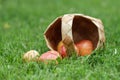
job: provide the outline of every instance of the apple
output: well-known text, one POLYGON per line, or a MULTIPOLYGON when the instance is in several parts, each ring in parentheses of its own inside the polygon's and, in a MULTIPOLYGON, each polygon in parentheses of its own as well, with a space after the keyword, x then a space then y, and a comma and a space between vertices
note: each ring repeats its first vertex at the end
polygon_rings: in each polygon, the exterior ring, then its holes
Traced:
POLYGON ((62 41, 61 41, 58 43, 57 50, 60 54, 62 57, 62 58, 67 57, 67 54, 66 49, 62 41))
POLYGON ((78 54, 78 55, 83 56, 91 54, 93 50, 93 45, 91 41, 89 40, 83 40, 74 45, 78 48, 76 49, 78 54))
POLYGON ((26 62, 32 61, 36 61, 37 57, 38 59, 39 53, 35 50, 31 50, 27 52, 23 55, 23 60, 28 61, 26 62))
POLYGON ((60 55, 57 51, 49 51, 44 53, 38 58, 38 61, 41 61, 47 63, 49 61, 56 61, 56 64, 58 64, 57 59, 62 57, 60 55))

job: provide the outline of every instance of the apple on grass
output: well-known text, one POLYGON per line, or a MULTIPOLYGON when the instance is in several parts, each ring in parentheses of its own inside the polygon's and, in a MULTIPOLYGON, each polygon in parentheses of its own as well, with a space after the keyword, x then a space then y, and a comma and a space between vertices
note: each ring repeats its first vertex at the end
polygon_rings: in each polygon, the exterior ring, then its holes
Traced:
POLYGON ((82 40, 76 44, 74 45, 78 48, 76 49, 78 54, 78 55, 83 56, 91 54, 93 50, 93 45, 91 41, 89 40, 82 40))
POLYGON ((36 61, 37 57, 38 59, 39 53, 35 50, 31 50, 27 52, 23 55, 23 60, 27 62, 34 61, 36 61))
POLYGON ((61 60, 61 58, 60 54, 56 51, 50 51, 43 53, 38 59, 38 61, 41 61, 46 63, 46 64, 50 61, 52 61, 53 62, 54 60, 57 65, 58 63, 57 59, 60 58, 61 60))

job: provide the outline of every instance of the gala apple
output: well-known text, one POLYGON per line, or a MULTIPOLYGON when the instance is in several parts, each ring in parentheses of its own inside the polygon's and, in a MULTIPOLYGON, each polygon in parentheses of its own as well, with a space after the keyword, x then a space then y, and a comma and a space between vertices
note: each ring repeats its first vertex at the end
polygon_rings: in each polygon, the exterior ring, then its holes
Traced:
POLYGON ((67 56, 66 48, 65 47, 62 41, 61 41, 58 43, 57 50, 60 54, 62 57, 63 58, 67 56))
POLYGON ((47 63, 47 61, 56 61, 56 65, 58 63, 57 60, 59 58, 61 58, 60 54, 56 51, 50 51, 43 53, 38 59, 38 61, 41 61, 47 63))
POLYGON ((78 55, 83 56, 91 54, 93 50, 93 45, 91 41, 89 40, 83 40, 79 42, 76 44, 77 50, 76 48, 78 55))

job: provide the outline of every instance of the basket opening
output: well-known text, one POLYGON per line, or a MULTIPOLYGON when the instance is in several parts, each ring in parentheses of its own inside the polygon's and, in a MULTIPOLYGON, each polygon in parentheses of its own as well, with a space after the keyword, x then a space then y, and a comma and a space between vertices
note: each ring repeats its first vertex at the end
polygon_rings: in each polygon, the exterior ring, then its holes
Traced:
POLYGON ((62 40, 61 33, 61 18, 59 18, 54 22, 52 22, 54 23, 50 25, 46 33, 45 34, 46 37, 50 46, 53 48, 51 49, 57 50, 57 46, 60 41, 62 40))
POLYGON ((94 50, 97 46, 98 40, 99 40, 98 29, 94 23, 90 20, 84 17, 80 16, 75 16, 73 20, 72 29, 73 39, 75 44, 81 41, 82 40, 88 40, 92 41, 93 45, 94 50))

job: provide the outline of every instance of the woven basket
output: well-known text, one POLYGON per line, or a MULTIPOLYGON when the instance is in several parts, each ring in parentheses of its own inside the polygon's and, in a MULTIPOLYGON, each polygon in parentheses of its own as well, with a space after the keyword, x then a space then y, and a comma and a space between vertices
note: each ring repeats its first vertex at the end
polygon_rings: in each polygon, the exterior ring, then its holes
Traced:
POLYGON ((75 51, 75 49, 74 44, 75 44, 81 41, 82 40, 86 39, 91 41, 93 45, 93 49, 95 50, 99 48, 103 47, 103 46, 105 42, 104 28, 101 20, 99 19, 98 19, 88 16, 81 14, 66 14, 64 15, 59 17, 54 20, 48 27, 44 33, 44 35, 46 42, 47 45, 50 50, 56 50, 57 52, 57 46, 60 41, 64 41, 63 42, 67 50, 67 52, 70 56, 71 54, 71 53, 75 51))

